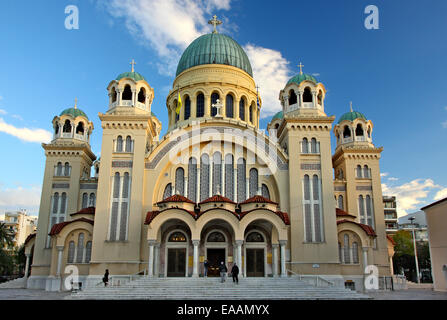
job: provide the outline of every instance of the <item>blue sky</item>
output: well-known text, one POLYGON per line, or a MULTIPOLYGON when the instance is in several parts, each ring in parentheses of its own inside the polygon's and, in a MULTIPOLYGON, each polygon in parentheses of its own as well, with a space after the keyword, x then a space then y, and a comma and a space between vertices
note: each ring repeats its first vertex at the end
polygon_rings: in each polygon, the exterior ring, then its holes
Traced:
POLYGON ((328 90, 325 103, 326 113, 338 117, 349 110, 349 101, 353 101, 354 109, 363 113, 374 122, 373 140, 376 146, 383 146, 381 165, 384 193, 398 195, 401 214, 414 211, 436 199, 447 196, 447 173, 445 169, 447 126, 446 54, 447 2, 436 0, 418 1, 346 0, 280 1, 226 0, 195 1, 189 0, 146 0, 78 1, 51 0, 47 1, 4 2, 0 4, 0 38, 2 42, 0 53, 0 136, 3 155, 0 159, 0 214, 5 210, 26 208, 32 213, 37 214, 45 160, 41 143, 52 129, 51 122, 53 117, 74 104, 74 98, 78 97, 78 106, 88 114, 95 127, 91 142, 93 151, 99 155, 102 132, 97 114, 107 110, 108 97, 106 87, 118 74, 130 70, 129 60, 136 59, 136 71, 142 73, 156 92, 152 110, 163 123, 163 134, 167 127, 166 96, 173 82, 176 65, 182 52, 191 41, 201 34, 212 31, 207 22, 214 13, 225 23, 218 30, 231 36, 245 48, 253 65, 255 81, 260 85, 260 94, 264 101, 261 127, 265 128, 273 113, 280 110, 278 93, 290 77, 298 72, 297 63, 302 62, 306 73, 315 74, 328 90), (375 4, 379 10, 379 30, 367 30, 364 26, 365 6, 375 4), (64 25, 67 5, 76 5, 79 10, 79 30, 67 30, 64 25))

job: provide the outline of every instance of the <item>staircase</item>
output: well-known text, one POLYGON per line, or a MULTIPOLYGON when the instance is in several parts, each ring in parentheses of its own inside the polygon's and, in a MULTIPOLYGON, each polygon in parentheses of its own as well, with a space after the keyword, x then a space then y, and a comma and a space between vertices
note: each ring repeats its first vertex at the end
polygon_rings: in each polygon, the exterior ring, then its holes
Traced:
POLYGON ((141 278, 121 286, 107 287, 100 286, 90 287, 66 297, 66 299, 89 299, 108 300, 112 299, 123 300, 251 300, 315 300, 319 299, 330 300, 336 299, 340 300, 353 299, 372 299, 367 296, 344 288, 336 287, 315 287, 294 277, 287 278, 241 278, 238 284, 234 284, 231 278, 224 283, 220 283, 220 278, 141 278))
POLYGON ((0 289, 12 289, 25 288, 26 286, 26 280, 23 276, 22 278, 19 278, 5 282, 0 284, 0 289))

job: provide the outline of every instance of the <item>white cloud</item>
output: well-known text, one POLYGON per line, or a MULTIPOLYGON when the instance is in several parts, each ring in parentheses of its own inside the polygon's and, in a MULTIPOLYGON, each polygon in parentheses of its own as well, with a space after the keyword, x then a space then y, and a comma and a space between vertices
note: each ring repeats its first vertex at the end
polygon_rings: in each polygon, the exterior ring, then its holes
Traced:
MULTIPOLYGON (((189 0, 113 0, 102 5, 114 18, 123 18, 127 29, 133 36, 142 41, 144 45, 154 49, 161 58, 163 63, 157 64, 160 73, 168 75, 173 75, 182 52, 191 42, 202 34, 209 32, 211 27, 208 22, 214 10, 230 10, 230 0, 213 0, 209 1, 203 0, 197 1, 189 0)), ((220 30, 225 30, 225 27, 220 27, 220 30)))
POLYGON ((381 178, 382 177, 385 177, 389 175, 389 173, 387 172, 382 172, 384 173, 380 173, 381 178))
POLYGON ((248 43, 244 48, 248 56, 252 66, 254 79, 260 88, 260 95, 262 99, 261 118, 270 116, 282 109, 278 98, 280 90, 283 89, 290 76, 290 71, 288 67, 289 63, 282 55, 281 52, 270 49, 257 46, 248 43))
POLYGON ((35 186, 24 187, 22 186, 18 186, 14 188, 7 188, 0 185, 0 211, 11 211, 15 210, 26 209, 29 214, 38 213, 39 208, 41 195, 41 187, 35 186))
POLYGON ((441 124, 443 128, 447 128, 447 121, 442 122, 441 124))
POLYGON ((6 115, 7 113, 7 111, 3 109, 0 109, 0 115, 6 115))
POLYGON ((400 178, 393 177, 389 177, 388 180, 391 181, 398 181, 399 179, 400 178))
POLYGON ((447 188, 445 188, 437 192, 433 200, 438 201, 436 200, 440 200, 446 198, 447 198, 447 188))
POLYGON ((384 195, 396 196, 398 216, 408 215, 409 211, 419 210, 422 204, 426 203, 429 192, 442 188, 441 186, 435 184, 432 179, 416 179, 410 182, 395 186, 389 185, 385 183, 382 183, 382 190, 384 195))
POLYGON ((19 120, 23 121, 24 120, 20 115, 14 114, 13 113, 12 117, 19 120))
POLYGON ((18 128, 5 122, 2 117, 0 120, 0 131, 16 137, 24 141, 29 142, 34 142, 38 143, 51 141, 52 136, 51 132, 43 129, 27 128, 18 128))

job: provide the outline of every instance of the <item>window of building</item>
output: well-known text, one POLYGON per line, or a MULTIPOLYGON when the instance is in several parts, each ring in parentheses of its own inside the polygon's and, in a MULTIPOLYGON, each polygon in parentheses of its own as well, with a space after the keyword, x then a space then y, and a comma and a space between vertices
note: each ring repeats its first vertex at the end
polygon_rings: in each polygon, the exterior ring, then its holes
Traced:
POLYGON ((217 108, 212 106, 213 105, 217 103, 217 101, 219 98, 220 97, 218 93, 213 93, 211 96, 211 116, 215 116, 217 113, 217 108))
POLYGON ((229 93, 226 97, 226 117, 231 118, 235 117, 234 116, 233 96, 230 94, 229 93))
POLYGON ((320 179, 317 175, 313 175, 312 179, 306 174, 303 180, 304 216, 305 224, 304 222, 305 230, 305 242, 320 242, 324 241, 323 236, 323 224, 321 212, 321 183, 320 179))
POLYGON ((264 238, 261 233, 257 232, 250 232, 246 238, 246 242, 265 242, 264 238))
POLYGON ((200 171, 200 201, 202 201, 209 198, 209 177, 210 179, 209 172, 210 170, 209 157, 206 153, 201 156, 200 171))
POLYGON ((245 102, 244 98, 241 98, 240 102, 239 103, 239 118, 243 121, 245 121, 245 102))
POLYGON ((297 96, 294 90, 293 89, 289 91, 289 105, 292 105, 297 103, 297 96))
POLYGON ((197 162, 196 158, 192 157, 189 159, 188 166, 188 198, 195 202, 197 198, 197 162))
POLYGON ((196 117, 203 117, 204 115, 204 106, 205 104, 204 99, 204 95, 201 93, 197 96, 196 101, 196 106, 197 108, 196 113, 196 117))
POLYGON ((78 237, 77 251, 76 258, 76 263, 81 263, 83 262, 84 246, 84 234, 82 233, 80 233, 78 237))
POLYGON ((303 101, 304 103, 309 102, 313 102, 313 100, 311 90, 309 87, 306 87, 303 94, 303 101))
POLYGON ((210 233, 207 239, 207 242, 226 242, 225 237, 221 232, 219 232, 215 231, 215 232, 210 233))
POLYGON ((225 197, 233 201, 234 199, 234 162, 233 155, 228 153, 225 157, 225 197))
POLYGON ((184 113, 184 119, 187 120, 190 118, 191 110, 191 101, 189 97, 190 96, 186 96, 184 104, 185 104, 184 113))
POLYGON ((132 91, 130 85, 126 85, 122 94, 122 100, 132 100, 132 91))
POLYGON ((182 195, 183 197, 184 193, 184 169, 182 168, 177 168, 175 178, 176 176, 175 185, 175 190, 176 194, 182 195))
POLYGON ((140 88, 140 90, 138 94, 138 102, 145 104, 146 99, 146 95, 145 90, 142 86, 142 88, 140 88))
POLYGON ((181 232, 178 231, 176 232, 171 233, 169 237, 168 242, 186 242, 186 236, 181 232))
POLYGON ((223 194, 222 185, 222 156, 220 152, 215 152, 213 156, 213 177, 212 175, 213 182, 212 191, 213 195, 219 194, 223 194))
POLYGON ((252 168, 249 172, 249 198, 253 197, 257 194, 258 188, 258 171, 256 168, 252 168))
POLYGON ((262 196, 265 198, 270 199, 270 193, 268 188, 266 184, 262 184, 262 196))

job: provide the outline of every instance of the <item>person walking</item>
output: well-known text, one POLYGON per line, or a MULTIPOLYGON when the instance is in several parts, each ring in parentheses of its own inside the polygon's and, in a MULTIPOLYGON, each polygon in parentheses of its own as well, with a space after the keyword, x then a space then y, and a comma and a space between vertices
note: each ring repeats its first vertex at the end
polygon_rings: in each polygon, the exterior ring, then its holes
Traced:
POLYGON ((104 283, 105 287, 107 287, 109 279, 109 273, 108 269, 106 269, 103 279, 102 279, 104 283))
POLYGON ((209 264, 207 260, 204 260, 204 277, 207 277, 209 264))
POLYGON ((228 271, 228 270, 225 264, 223 263, 225 262, 221 262, 220 266, 219 267, 220 274, 221 278, 221 283, 225 282, 225 278, 226 274, 228 271))
POLYGON ((234 263, 231 271, 232 274, 233 282, 237 282, 235 283, 238 284, 238 279, 239 269, 236 263, 234 263))

